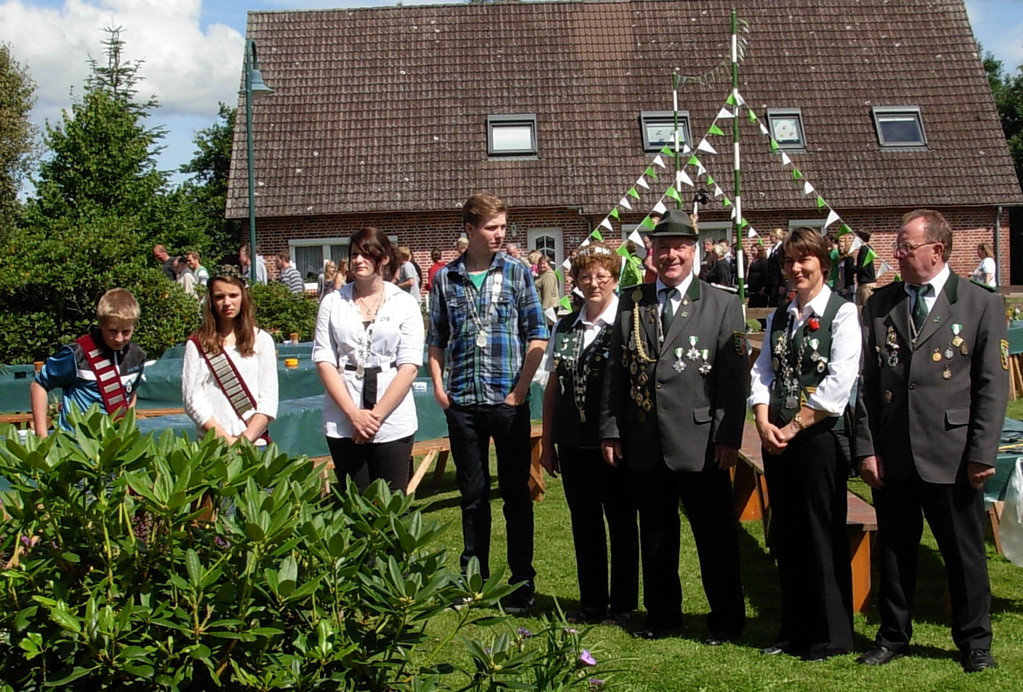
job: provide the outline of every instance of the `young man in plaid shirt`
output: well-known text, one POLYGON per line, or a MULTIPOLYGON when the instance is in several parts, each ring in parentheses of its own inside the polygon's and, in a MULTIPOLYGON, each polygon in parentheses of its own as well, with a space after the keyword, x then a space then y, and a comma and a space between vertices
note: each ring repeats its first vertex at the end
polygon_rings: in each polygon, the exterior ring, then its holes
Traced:
POLYGON ((504 504, 507 539, 507 558, 513 584, 523 584, 503 601, 507 613, 527 612, 534 603, 533 534, 533 510, 528 483, 530 475, 530 416, 528 400, 530 382, 542 358, 548 331, 531 275, 522 263, 501 252, 507 225, 507 208, 498 197, 484 193, 471 196, 463 207, 464 230, 469 242, 468 250, 435 274, 430 296, 429 368, 437 401, 445 411, 460 492, 464 546, 461 558, 463 570, 472 557, 478 558, 483 577, 489 576, 489 552, 491 531, 489 445, 492 437, 497 455, 498 484, 504 504), (451 368, 446 386, 443 379, 447 350, 451 368))

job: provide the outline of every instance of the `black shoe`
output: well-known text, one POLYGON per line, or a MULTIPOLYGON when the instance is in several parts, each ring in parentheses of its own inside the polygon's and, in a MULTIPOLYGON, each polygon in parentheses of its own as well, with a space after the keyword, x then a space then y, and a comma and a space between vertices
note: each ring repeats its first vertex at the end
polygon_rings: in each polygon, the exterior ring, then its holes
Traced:
POLYGON ((526 613, 531 610, 535 602, 535 587, 532 581, 519 582, 518 588, 514 591, 506 596, 501 601, 501 606, 507 614, 517 615, 526 613))
POLYGON ((905 651, 893 649, 881 644, 877 644, 872 648, 860 655, 856 660, 856 663, 873 666, 881 666, 905 655, 905 651))
POLYGON ((632 611, 624 611, 620 612, 612 611, 599 624, 605 625, 622 627, 626 627, 632 619, 632 611))
POLYGON ((710 632, 703 640, 703 644, 710 646, 720 646, 726 643, 734 642, 739 639, 740 633, 716 632, 710 632))
POLYGON ((844 655, 850 652, 846 649, 841 649, 837 650, 831 649, 822 649, 818 648, 809 650, 803 653, 800 657, 803 662, 822 662, 834 656, 844 655))
POLYGON ((790 653, 790 643, 786 641, 780 641, 760 649, 760 654, 772 656, 790 653))
POLYGON ((970 673, 979 672, 986 669, 998 667, 995 660, 987 649, 973 649, 962 653, 961 662, 965 673, 970 673))
POLYGON ((681 621, 664 621, 657 619, 652 619, 648 617, 643 627, 639 630, 633 632, 631 636, 635 638, 652 640, 653 639, 659 639, 667 636, 680 627, 681 621))
POLYGON ((602 621, 606 615, 606 610, 602 608, 584 607, 579 610, 570 614, 566 617, 566 621, 573 624, 594 624, 602 621))

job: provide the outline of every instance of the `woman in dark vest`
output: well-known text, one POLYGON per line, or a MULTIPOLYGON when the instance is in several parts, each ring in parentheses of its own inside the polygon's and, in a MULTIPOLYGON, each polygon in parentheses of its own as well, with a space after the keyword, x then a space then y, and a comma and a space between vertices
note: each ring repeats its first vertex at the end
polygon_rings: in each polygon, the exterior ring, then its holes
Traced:
POLYGON ((556 325, 548 346, 546 365, 549 375, 544 397, 541 463, 550 474, 563 473, 565 494, 570 511, 580 591, 580 609, 569 616, 570 621, 625 625, 637 604, 639 551, 636 507, 631 498, 626 469, 611 467, 602 461, 598 425, 602 382, 618 300, 616 293, 621 259, 613 247, 592 243, 578 251, 571 263, 570 276, 585 300, 581 308, 562 318, 556 325), (605 519, 610 540, 610 582, 605 531, 605 519))
POLYGON ((850 559, 846 529, 846 480, 850 472, 832 431, 849 401, 858 372, 861 347, 861 331, 855 306, 832 292, 824 283, 831 264, 827 239, 812 228, 799 228, 788 234, 782 244, 784 275, 795 289, 794 300, 777 308, 767 323, 765 345, 753 368, 750 402, 763 446, 764 465, 773 511, 769 540, 777 557, 782 609, 781 627, 777 642, 762 651, 769 654, 791 653, 807 660, 819 660, 853 650, 850 559))

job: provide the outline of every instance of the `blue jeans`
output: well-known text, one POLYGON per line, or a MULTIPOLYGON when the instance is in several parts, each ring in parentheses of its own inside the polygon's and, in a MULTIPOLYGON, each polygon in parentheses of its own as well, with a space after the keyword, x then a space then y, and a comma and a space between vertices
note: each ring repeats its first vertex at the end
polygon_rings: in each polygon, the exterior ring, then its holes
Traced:
POLYGON ((461 496, 461 510, 464 548, 460 558, 463 571, 472 557, 478 558, 482 575, 488 578, 491 528, 489 443, 492 437, 496 449, 498 482, 506 524, 507 558, 512 583, 532 580, 536 574, 532 564, 534 526, 533 507, 528 485, 530 473, 530 415, 528 403, 516 407, 501 404, 464 406, 451 405, 446 411, 451 449, 461 496))

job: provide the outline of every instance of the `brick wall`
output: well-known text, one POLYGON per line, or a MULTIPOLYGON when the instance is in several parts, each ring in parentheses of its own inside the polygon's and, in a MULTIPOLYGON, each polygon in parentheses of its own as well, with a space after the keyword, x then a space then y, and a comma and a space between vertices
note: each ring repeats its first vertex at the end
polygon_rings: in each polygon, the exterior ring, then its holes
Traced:
MULTIPOLYGON (((430 250, 440 248, 445 261, 455 258, 454 242, 462 233, 460 209, 449 212, 418 213, 414 215, 390 214, 261 219, 257 226, 258 243, 264 256, 288 247, 288 239, 346 238, 364 225, 373 225, 398 238, 398 244, 410 246, 416 260, 424 270, 431 264, 430 250)), ((513 209, 509 214, 509 230, 505 240, 527 250, 527 230, 533 228, 560 228, 563 233, 565 254, 579 245, 604 217, 586 217, 573 210, 563 209, 513 209)), ((995 208, 972 208, 940 209, 952 225, 954 242, 950 265, 958 274, 968 277, 979 263, 975 249, 980 241, 994 243, 995 208)), ((855 230, 866 230, 872 234, 871 244, 878 256, 877 267, 883 259, 896 268, 892 248, 901 215, 909 209, 865 209, 843 213, 843 220, 855 230)), ((787 228, 790 219, 810 219, 815 215, 808 209, 785 213, 767 213, 747 212, 747 218, 758 232, 765 235, 774 227, 787 228)), ((1000 247, 996 248, 999 284, 1009 284, 1009 218, 1003 213, 1000 247)), ((728 213, 716 210, 703 210, 700 222, 728 222, 728 213)), ((640 215, 622 216, 626 224, 637 224, 644 217, 640 215)), ((892 280, 893 272, 880 277, 879 283, 884 284, 892 280)))

